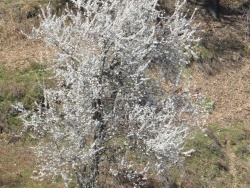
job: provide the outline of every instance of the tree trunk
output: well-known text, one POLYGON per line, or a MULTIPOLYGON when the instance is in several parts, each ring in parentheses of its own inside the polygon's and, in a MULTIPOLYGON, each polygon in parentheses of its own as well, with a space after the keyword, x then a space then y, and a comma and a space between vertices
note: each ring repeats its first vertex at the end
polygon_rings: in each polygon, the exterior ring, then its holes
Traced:
POLYGON ((220 1, 221 0, 206 0, 205 3, 205 7, 210 14, 211 14, 213 18, 218 19, 219 17, 220 1))

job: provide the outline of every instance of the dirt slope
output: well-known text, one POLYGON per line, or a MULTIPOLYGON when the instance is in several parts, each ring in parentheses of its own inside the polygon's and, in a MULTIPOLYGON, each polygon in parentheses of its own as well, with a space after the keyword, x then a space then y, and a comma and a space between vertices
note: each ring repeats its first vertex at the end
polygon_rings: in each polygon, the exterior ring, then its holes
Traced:
MULTIPOLYGON (((45 51, 45 46, 41 42, 29 40, 21 33, 23 32, 29 34, 31 31, 32 26, 39 24, 39 20, 38 15, 40 12, 40 5, 43 6, 47 5, 49 1, 45 0, 42 1, 38 0, 26 0, 22 1, 0 1, 0 63, 6 64, 7 66, 20 69, 21 68, 26 67, 31 63, 35 62, 39 62, 41 53, 45 51)), ((57 0, 53 0, 52 3, 57 3, 57 0)))
MULTIPOLYGON (((219 21, 212 20, 210 17, 204 16, 202 11, 198 12, 196 22, 200 24, 198 28, 198 34, 201 38, 201 44, 198 48, 199 59, 190 67, 192 78, 191 86, 195 92, 199 92, 206 96, 206 98, 214 102, 214 108, 208 119, 208 124, 215 123, 223 124, 237 122, 250 122, 250 52, 250 38, 246 31, 249 26, 247 20, 246 14, 240 15, 233 14, 231 15, 222 15, 219 21)), ((235 2, 229 1, 221 1, 221 3, 225 8, 231 6, 231 8, 238 7, 245 1, 233 1, 235 2)))

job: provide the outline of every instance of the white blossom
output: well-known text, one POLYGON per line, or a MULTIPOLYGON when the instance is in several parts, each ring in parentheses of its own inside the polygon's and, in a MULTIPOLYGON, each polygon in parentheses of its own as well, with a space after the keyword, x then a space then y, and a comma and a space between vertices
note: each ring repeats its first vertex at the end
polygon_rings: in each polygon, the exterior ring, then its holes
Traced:
MULTIPOLYGON (((48 66, 55 74, 58 84, 56 88, 44 88, 44 101, 37 105, 38 110, 32 113, 24 112, 22 118, 25 123, 26 128, 31 128, 36 132, 45 137, 36 148, 36 153, 40 160, 40 171, 38 176, 42 178, 47 175, 62 175, 66 183, 72 179, 71 174, 73 173, 79 187, 98 187, 99 175, 103 171, 102 166, 109 164, 114 166, 105 172, 112 176, 118 176, 121 166, 116 168, 118 161, 122 159, 125 164, 132 164, 128 156, 129 151, 134 148, 134 152, 147 156, 148 165, 142 169, 157 168, 160 172, 164 172, 165 157, 171 164, 177 162, 186 137, 191 127, 197 124, 200 111, 199 105, 193 102, 189 92, 174 93, 173 90, 167 91, 159 84, 158 79, 166 83, 171 83, 177 87, 181 79, 180 70, 187 62, 187 55, 184 50, 192 54, 191 42, 197 41, 193 36, 194 30, 191 25, 191 20, 186 19, 182 11, 185 2, 177 2, 174 14, 164 17, 157 7, 157 0, 114 0, 110 1, 88 0, 71 0, 80 10, 76 13, 68 9, 60 16, 52 15, 49 5, 42 13, 40 26, 33 29, 33 38, 42 39, 56 51, 55 59, 48 66), (155 66, 162 71, 161 77, 155 78, 150 73, 155 66), (117 142, 118 138, 125 142, 117 142)), ((136 175, 130 173, 126 175, 131 182, 136 175)), ((134 166, 121 165, 129 169, 134 166)), ((145 177, 146 177, 146 170, 142 170, 145 177)))

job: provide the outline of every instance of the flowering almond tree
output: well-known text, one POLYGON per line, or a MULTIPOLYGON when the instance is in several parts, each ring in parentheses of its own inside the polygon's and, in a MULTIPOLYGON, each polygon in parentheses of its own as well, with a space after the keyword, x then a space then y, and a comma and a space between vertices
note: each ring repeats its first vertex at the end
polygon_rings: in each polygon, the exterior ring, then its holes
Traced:
POLYGON ((41 39, 51 46, 56 53, 54 61, 47 66, 54 71, 58 86, 53 88, 44 88, 44 99, 34 112, 28 112, 24 110, 22 117, 26 129, 33 130, 39 137, 40 143, 35 149, 39 162, 39 170, 35 176, 39 178, 61 175, 67 187, 72 179, 80 187, 105 187, 112 185, 116 188, 120 184, 127 184, 127 186, 142 187, 150 183, 147 177, 154 177, 164 188, 167 184, 168 180, 165 172, 168 165, 176 163, 179 159, 185 139, 191 127, 197 124, 200 108, 193 100, 187 89, 175 92, 181 80, 181 69, 186 63, 187 56, 193 53, 190 43, 195 41, 191 21, 182 16, 181 9, 186 2, 177 2, 175 14, 165 16, 157 7, 157 0, 112 0, 108 1, 94 0, 71 0, 79 10, 74 12, 66 8, 64 14, 57 16, 52 14, 49 6, 42 11, 40 27, 33 29, 33 38, 41 39), (163 86, 167 84, 172 85, 174 89, 168 90, 163 86))

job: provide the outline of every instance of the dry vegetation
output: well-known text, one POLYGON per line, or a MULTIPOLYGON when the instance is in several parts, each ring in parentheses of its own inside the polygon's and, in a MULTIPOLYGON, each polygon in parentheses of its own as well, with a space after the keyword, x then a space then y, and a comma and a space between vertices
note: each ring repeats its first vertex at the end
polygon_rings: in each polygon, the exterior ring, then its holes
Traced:
POLYGON ((30 148, 34 143, 27 139, 28 140, 21 139, 17 142, 13 143, 8 143, 11 138, 10 135, 4 134, 0 136, 0 188, 25 188, 23 187, 31 188, 50 188, 59 187, 57 188, 63 187, 59 179, 53 183, 47 180, 42 181, 37 181, 31 178, 32 173, 36 166, 35 156, 30 148))
MULTIPOLYGON (((183 166, 171 170, 172 174, 172 178, 176 183, 176 187, 238 187, 247 188, 250 184, 250 107, 250 39, 246 32, 247 24, 246 15, 222 15, 220 21, 212 20, 201 7, 197 13, 196 22, 200 24, 198 35, 202 37, 201 43, 197 47, 200 57, 194 60, 192 64, 186 69, 186 74, 191 75, 191 88, 193 92, 202 94, 206 97, 206 101, 211 107, 208 119, 208 130, 205 135, 202 133, 194 136, 187 144, 186 148, 193 148, 197 151, 186 160, 183 166)), ((24 100, 29 95, 33 97, 30 101, 35 100, 33 96, 40 96, 36 93, 29 93, 24 86, 23 81, 31 80, 31 82, 35 82, 36 80, 31 72, 37 72, 37 67, 32 65, 39 62, 39 52, 46 50, 42 43, 28 40, 20 33, 21 29, 28 33, 31 25, 38 24, 39 4, 45 5, 48 1, 36 0, 0 0, 0 71, 0 113, 1 125, 5 127, 5 132, 0 135, 0 188, 19 187, 56 187, 48 181, 40 182, 33 181, 30 177, 35 166, 35 159, 30 148, 35 142, 28 139, 22 139, 12 144, 7 144, 15 132, 20 130, 20 123, 13 117, 9 117, 10 103, 17 100, 24 100), (13 76, 8 76, 12 73, 15 77, 15 71, 8 72, 9 68, 17 70, 26 68, 26 72, 19 72, 20 80, 13 80, 13 76), (19 93, 16 98, 8 98, 9 94, 19 88, 23 93, 20 98, 19 93), (4 97, 1 96, 4 90, 4 97)), ((221 0, 221 4, 225 7, 237 8, 246 1, 241 0, 236 1, 230 0, 221 0)), ((51 2, 57 5, 59 1, 55 0, 51 2)), ((33 83, 31 88, 36 88, 33 83)), ((59 182, 55 186, 60 187, 59 182)), ((58 7, 54 11, 59 11, 58 7)))
MULTIPOLYGON (((22 0, 18 1, 14 0, 4 0, 0 2, 0 62, 5 64, 9 67, 16 68, 20 68, 27 67, 30 62, 39 62, 41 53, 45 53, 45 46, 40 42, 28 40, 24 36, 21 32, 22 31, 28 34, 31 30, 31 27, 39 24, 39 20, 40 6, 46 6, 50 1, 54 7, 58 7, 60 1, 58 0, 48 1, 50 0, 22 0)), ((60 10, 59 8, 55 8, 54 12, 59 12, 60 10)))
MULTIPOLYGON (((202 38, 201 45, 198 50, 201 55, 197 62, 193 64, 190 70, 192 76, 192 86, 194 90, 203 94, 212 101, 214 102, 214 109, 208 120, 209 123, 220 123, 224 124, 236 122, 238 121, 248 123, 250 116, 250 105, 249 101, 250 97, 250 88, 249 84, 250 78, 249 36, 247 36, 246 29, 247 21, 245 15, 222 15, 221 20, 217 22, 199 15, 197 19, 200 24, 200 29, 206 31, 201 33, 202 38)), ((222 5, 226 7, 230 6, 238 7, 245 1, 226 1, 222 1, 222 5)))

